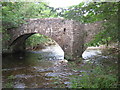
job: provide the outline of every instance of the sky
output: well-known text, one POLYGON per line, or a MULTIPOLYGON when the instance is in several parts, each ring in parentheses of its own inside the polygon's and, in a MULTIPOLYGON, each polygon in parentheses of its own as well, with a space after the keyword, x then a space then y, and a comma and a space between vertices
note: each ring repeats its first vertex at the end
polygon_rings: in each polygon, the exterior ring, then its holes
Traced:
POLYGON ((80 2, 85 1, 87 0, 43 0, 49 2, 49 6, 54 7, 56 8, 61 7, 65 8, 73 5, 78 5, 80 2))

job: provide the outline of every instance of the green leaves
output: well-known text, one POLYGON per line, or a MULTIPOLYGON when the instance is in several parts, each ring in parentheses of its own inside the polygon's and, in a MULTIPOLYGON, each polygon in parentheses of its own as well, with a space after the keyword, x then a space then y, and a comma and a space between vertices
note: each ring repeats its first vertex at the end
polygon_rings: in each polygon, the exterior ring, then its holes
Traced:
POLYGON ((43 35, 37 34, 35 34, 33 35, 26 40, 26 47, 30 47, 37 46, 37 44, 42 44, 47 42, 51 40, 47 37, 43 35))
MULTIPOLYGON (((101 90, 101 88, 117 88, 117 83, 118 79, 117 81, 117 76, 113 74, 108 74, 108 71, 110 71, 111 69, 100 67, 101 66, 95 66, 97 67, 93 67, 95 68, 90 71, 92 72, 84 72, 80 73, 82 74, 81 78, 80 76, 73 76, 71 79, 72 85, 71 83, 71 88, 97 88, 101 90), (107 73, 105 70, 107 69, 108 69, 107 73)), ((84 67, 85 69, 85 66, 84 67)))
POLYGON ((80 5, 75 5, 68 8, 69 9, 58 8, 54 9, 53 7, 49 7, 46 3, 42 2, 33 3, 31 2, 1 2, 2 6, 2 17, 3 27, 6 29, 14 28, 19 26, 20 24, 25 23, 24 19, 35 18, 42 18, 59 17, 63 17, 67 19, 70 19, 78 21, 82 23, 91 23, 99 21, 104 21, 102 24, 103 28, 101 28, 102 31, 98 34, 96 35, 94 40, 89 43, 88 45, 99 45, 108 43, 113 42, 117 42, 118 36, 118 16, 117 11, 118 13, 118 7, 120 3, 118 2, 100 2, 82 3, 78 4, 80 5))
POLYGON ((57 12, 53 11, 52 10, 49 6, 48 7, 46 3, 42 2, 37 3, 27 2, 2 2, 2 17, 3 27, 5 27, 7 29, 17 27, 18 27, 22 22, 23 24, 25 19, 34 18, 41 18, 52 17, 56 17, 56 13, 57 12))
POLYGON ((72 19, 78 21, 80 21, 82 23, 91 23, 99 21, 105 21, 102 24, 101 32, 96 35, 94 39, 95 40, 93 40, 89 43, 86 45, 94 46, 98 46, 102 44, 107 44, 107 45, 112 42, 117 42, 118 40, 118 13, 117 15, 118 11, 118 6, 120 3, 118 2, 92 2, 88 3, 81 3, 78 5, 70 7, 67 11, 63 12, 66 13, 62 16, 68 19, 72 19))
MULTIPOLYGON (((35 2, 37 3, 31 2, 1 2, 2 6, 2 17, 0 17, 2 20, 2 32, 3 36, 2 38, 3 48, 4 46, 7 50, 7 48, 6 48, 8 43, 6 42, 9 42, 10 38, 10 37, 7 31, 14 28, 19 27, 20 24, 26 23, 25 21, 26 19, 35 18, 45 18, 52 17, 56 17, 57 15, 56 11, 52 8, 51 9, 48 5, 47 7, 47 4, 43 2, 35 2)), ((38 41, 39 43, 39 40, 38 41)))
POLYGON ((2 5, 3 5, 2 8, 2 17, 3 27, 5 27, 7 29, 15 27, 18 27, 19 24, 23 22, 22 17, 23 16, 20 16, 19 10, 21 3, 15 2, 17 3, 9 2, 3 2, 2 5))

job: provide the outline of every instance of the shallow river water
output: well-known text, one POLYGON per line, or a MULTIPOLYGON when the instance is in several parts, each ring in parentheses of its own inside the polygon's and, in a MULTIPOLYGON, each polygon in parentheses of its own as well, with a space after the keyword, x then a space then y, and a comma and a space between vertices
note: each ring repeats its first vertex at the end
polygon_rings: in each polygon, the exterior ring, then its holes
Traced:
MULTIPOLYGON (((65 60, 64 59, 64 53, 62 49, 58 46, 57 45, 55 46, 50 46, 45 49, 39 50, 41 51, 28 51, 24 53, 19 54, 17 53, 15 54, 3 55, 2 62, 2 78, 3 88, 13 87, 14 88, 53 88, 57 87, 57 82, 62 82, 61 85, 63 84, 66 87, 70 87, 70 83, 69 81, 70 77, 68 76, 73 75, 80 75, 80 72, 77 72, 71 68, 70 68, 66 65, 70 62, 65 60)), ((89 61, 89 58, 96 55, 101 53, 101 51, 97 49, 95 50, 86 50, 82 55, 86 62, 89 61)))

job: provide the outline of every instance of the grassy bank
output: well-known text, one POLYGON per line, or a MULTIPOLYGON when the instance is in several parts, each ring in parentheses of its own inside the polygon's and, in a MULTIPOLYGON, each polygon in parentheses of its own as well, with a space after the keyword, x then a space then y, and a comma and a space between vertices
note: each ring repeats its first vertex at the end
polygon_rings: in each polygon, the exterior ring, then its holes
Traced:
POLYGON ((80 64, 82 63, 78 63, 79 60, 77 61, 78 62, 73 64, 73 61, 71 65, 72 67, 75 67, 75 69, 76 70, 81 71, 81 70, 84 72, 80 72, 80 76, 71 76, 71 81, 70 79, 71 84, 71 88, 100 88, 98 89, 105 88, 117 88, 119 86, 118 83, 118 61, 117 54, 118 56, 118 51, 117 51, 113 49, 104 49, 102 55, 102 56, 106 56, 109 58, 105 58, 101 59, 102 60, 98 63, 95 62, 97 61, 91 62, 87 62, 80 64), (79 67, 77 68, 74 66, 76 66, 76 63, 79 67), (113 54, 110 54, 111 53, 113 54))
POLYGON ((47 46, 54 45, 57 43, 50 38, 46 36, 39 34, 35 34, 33 35, 26 40, 26 49, 29 50, 37 50, 45 48, 47 46))

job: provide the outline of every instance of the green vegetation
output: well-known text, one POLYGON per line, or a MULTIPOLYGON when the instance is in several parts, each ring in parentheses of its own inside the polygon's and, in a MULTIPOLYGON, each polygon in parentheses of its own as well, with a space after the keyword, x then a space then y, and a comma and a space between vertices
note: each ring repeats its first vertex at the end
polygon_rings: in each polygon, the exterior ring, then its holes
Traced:
MULTIPOLYGON (((66 19, 72 19, 80 22, 84 24, 85 23, 102 22, 102 25, 101 32, 97 34, 91 42, 85 45, 92 46, 98 46, 102 44, 106 44, 107 45, 111 43, 115 43, 118 42, 118 16, 118 7, 120 6, 120 2, 100 2, 82 3, 78 4, 80 5, 75 5, 70 7, 67 9, 62 8, 58 8, 54 9, 53 7, 49 7, 46 2, 35 2, 37 3, 29 2, 0 2, 2 5, 2 17, 0 17, 1 20, 2 18, 2 32, 3 36, 2 40, 3 48, 1 49, 4 49, 8 47, 7 45, 10 39, 10 35, 8 33, 11 29, 19 27, 20 23, 21 24, 27 23, 24 21, 31 18, 42 18, 59 17, 63 17, 66 19), (62 11, 58 13, 57 10, 62 11)), ((75 60, 78 62, 72 62, 71 61, 70 67, 75 70, 84 70, 87 72, 81 72, 81 75, 83 76, 71 76, 71 80, 72 84, 71 83, 71 88, 116 88, 117 86, 117 77, 115 72, 116 72, 114 68, 110 66, 96 65, 90 64, 92 63, 86 63, 85 65, 81 66, 79 64, 81 60, 75 60), (76 63, 78 64, 76 65, 75 63, 76 63)), ((26 46, 28 47, 32 47, 38 45, 36 44, 45 43, 52 40, 47 37, 42 35, 36 34, 35 34, 30 37, 30 38, 26 40, 26 46)), ((15 78, 12 75, 7 78, 10 81, 4 86, 8 88, 14 87, 13 86, 12 80, 15 78)), ((69 56, 68 58, 68 56, 65 58, 70 59, 71 57, 69 56)), ((57 84, 59 83, 57 82, 53 82, 57 84)), ((1 33, 1 29, 0 31, 1 33)))
POLYGON ((42 18, 59 17, 63 17, 67 19, 72 19, 78 21, 82 23, 91 23, 95 22, 102 21, 102 25, 101 32, 94 37, 94 41, 93 39, 90 43, 85 44, 89 46, 98 46, 102 44, 106 44, 107 45, 111 43, 115 43, 118 42, 118 7, 120 4, 119 2, 98 2, 82 3, 78 4, 80 5, 75 5, 70 7, 67 9, 61 8, 57 8, 49 7, 46 2, 40 1, 42 2, 35 2, 37 3, 29 2, 1 2, 2 6, 2 16, 3 32, 3 46, 5 46, 4 44, 8 44, 7 43, 10 39, 8 34, 8 30, 12 29, 10 28, 15 28, 19 26, 20 24, 25 23, 26 23, 25 20, 31 18, 42 18), (59 11, 59 12, 56 11, 60 10, 59 11))
POLYGON ((6 83, 4 88, 13 88, 13 79, 14 79, 16 78, 12 75, 8 76, 7 80, 8 78, 8 82, 6 83))
POLYGON ((93 40, 89 43, 86 45, 91 46, 96 46, 96 45, 98 46, 102 44, 106 44, 107 45, 111 43, 116 43, 118 40, 118 14, 119 16, 118 12, 119 8, 118 7, 120 6, 120 2, 92 2, 88 3, 81 3, 78 5, 72 6, 68 9, 63 11, 61 15, 62 16, 68 19, 74 19, 72 20, 80 21, 82 23, 91 23, 95 22, 102 21, 102 25, 101 32, 95 36, 94 40, 93 40))
MULTIPOLYGON (((72 74, 73 72, 76 73, 68 76, 70 78, 66 79, 62 79, 62 78, 58 76, 59 77, 55 77, 53 84, 56 85, 56 88, 66 88, 66 84, 64 84, 65 81, 69 82, 69 87, 67 88, 97 88, 99 90, 100 88, 100 90, 104 88, 118 88, 118 67, 117 63, 114 63, 117 61, 117 57, 114 56, 116 54, 113 54, 114 58, 107 59, 107 58, 104 60, 100 60, 100 62, 98 62, 95 60, 97 60, 96 58, 94 59, 95 61, 91 62, 93 60, 87 61, 89 62, 84 62, 84 60, 81 61, 81 57, 79 60, 73 61, 69 61, 67 66, 71 72, 72 74), (98 63, 95 63, 96 62, 98 63)), ((106 51, 104 54, 106 55, 106 51)))
MULTIPOLYGON (((117 73, 118 68, 116 64, 116 66, 112 64, 114 63, 113 62, 117 61, 116 60, 112 61, 110 59, 110 61, 106 59, 105 61, 108 63, 101 62, 101 65, 100 63, 98 64, 93 63, 95 62, 91 63, 93 62, 87 62, 83 64, 85 65, 80 64, 82 63, 76 62, 69 62, 69 67, 71 68, 72 66, 72 70, 78 71, 82 71, 80 73, 80 75, 71 75, 70 77, 71 87, 69 88, 99 88, 97 89, 106 88, 117 88, 118 82, 118 75, 117 77, 118 71, 117 73), (110 64, 109 66, 108 62, 109 64, 111 61, 112 65, 110 64)), ((90 61, 92 61, 91 59, 90 61)))
MULTIPOLYGON (((74 76, 70 78, 72 78, 71 81, 72 83, 71 88, 117 88, 117 76, 113 74, 106 72, 106 71, 103 67, 97 66, 95 67, 94 68, 94 69, 89 72, 82 72, 81 75, 83 76, 74 76)), ((108 69, 108 71, 111 71, 111 69, 108 69)), ((85 66, 84 67, 85 69, 85 66)))
POLYGON ((12 82, 8 82, 7 84, 6 82, 5 88, 13 88, 13 83, 12 82))
POLYGON ((2 17, 0 17, 2 20, 2 35, 3 33, 2 37, 3 35, 2 40, 3 48, 1 49, 7 49, 8 47, 8 43, 10 39, 10 34, 9 36, 10 29, 16 28, 19 27, 20 24, 26 23, 25 20, 32 18, 44 18, 53 17, 57 17, 57 14, 55 10, 47 5, 47 3, 43 2, 35 2, 37 3, 31 2, 1 2, 2 6, 2 17))
POLYGON ((45 45, 50 44, 49 45, 55 44, 55 41, 54 41, 46 36, 38 34, 35 34, 33 35, 26 40, 26 48, 29 47, 29 48, 33 48, 34 46, 41 45, 45 45), (48 44, 46 44, 46 43, 47 43, 48 44))
POLYGON ((105 88, 118 88, 119 85, 118 76, 119 78, 118 73, 118 64, 115 62, 118 62, 118 57, 116 52, 115 54, 116 49, 107 49, 103 50, 101 55, 104 56, 106 56, 110 58, 101 58, 101 60, 97 59, 102 56, 97 56, 90 60, 86 62, 84 62, 84 59, 83 62, 85 63, 80 62, 79 61, 79 60, 75 62, 71 62, 69 63, 69 67, 74 67, 71 69, 73 69, 77 71, 81 71, 80 74, 81 75, 74 75, 70 76, 71 78, 70 82, 72 82, 71 87, 72 88, 96 88, 100 89, 105 88), (109 53, 113 53, 111 54, 109 53), (110 57, 108 56, 110 55, 110 57))
POLYGON ((43 43, 48 41, 50 40, 46 37, 42 35, 38 34, 35 34, 33 35, 26 40, 26 46, 35 46, 40 43, 43 43), (32 44, 32 42, 33 42, 33 43, 32 44))
POLYGON ((25 23, 25 20, 31 18, 41 18, 52 17, 56 17, 56 13, 53 11, 52 13, 52 9, 48 7, 46 3, 42 2, 37 3, 29 2, 3 2, 1 3, 2 5, 2 17, 3 27, 7 28, 5 29, 15 28, 13 27, 18 27, 20 24, 25 23))

